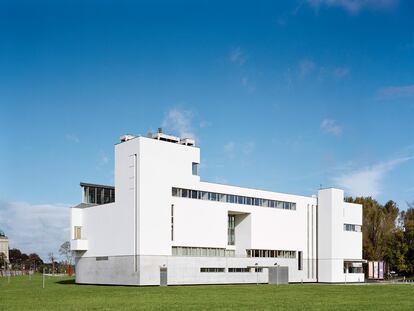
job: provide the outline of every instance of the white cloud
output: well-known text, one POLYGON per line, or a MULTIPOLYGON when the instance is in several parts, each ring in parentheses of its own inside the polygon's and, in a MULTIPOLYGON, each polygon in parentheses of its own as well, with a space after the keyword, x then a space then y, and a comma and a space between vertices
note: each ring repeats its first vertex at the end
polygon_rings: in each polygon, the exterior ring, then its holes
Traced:
POLYGON ((337 186, 344 189, 349 195, 356 196, 370 196, 375 197, 382 193, 383 181, 387 173, 391 171, 399 165, 414 158, 412 157, 401 157, 385 162, 378 163, 371 166, 360 168, 343 174, 338 177, 334 178, 334 181, 337 186))
POLYGON ((233 48, 230 52, 229 58, 231 62, 236 64, 240 66, 244 65, 245 61, 246 63, 247 58, 244 52, 240 47, 233 48))
POLYGON ((192 112, 188 110, 182 110, 177 108, 173 108, 168 110, 162 123, 162 127, 164 127, 168 129, 178 133, 181 138, 191 138, 197 140, 197 138, 193 130, 191 125, 193 116, 192 112))
POLYGON ((393 99, 405 97, 409 97, 414 96, 414 84, 410 85, 402 86, 397 86, 385 87, 381 89, 377 92, 377 98, 380 99, 393 99))
POLYGON ((67 138, 65 139, 71 142, 78 143, 80 142, 79 138, 75 135, 71 134, 66 134, 65 138, 67 138))
POLYGON ((317 10, 322 6, 334 7, 338 7, 343 9, 347 11, 347 12, 351 14, 355 14, 359 13, 362 9, 384 9, 391 8, 397 4, 398 0, 307 0, 308 4, 317 10))
POLYGON ((18 248, 23 252, 28 253, 36 252, 41 256, 43 260, 47 260, 47 253, 52 252, 57 256, 60 245, 71 238, 69 229, 70 223, 70 213, 69 206, 64 204, 41 204, 35 205, 24 202, 8 202, 0 201, 0 227, 6 234, 9 238, 9 243, 11 248, 18 248))
POLYGON ((324 119, 321 124, 321 128, 324 132, 335 135, 335 136, 339 136, 342 134, 343 130, 343 128, 339 125, 338 125, 336 121, 332 119, 324 119))

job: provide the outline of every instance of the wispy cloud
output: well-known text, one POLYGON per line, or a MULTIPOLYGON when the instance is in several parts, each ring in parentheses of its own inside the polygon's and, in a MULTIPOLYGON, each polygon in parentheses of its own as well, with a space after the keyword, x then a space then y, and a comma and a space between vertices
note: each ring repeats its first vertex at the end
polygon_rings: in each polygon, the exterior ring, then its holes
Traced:
POLYGON ((300 61, 298 66, 299 68, 299 75, 302 77, 304 77, 315 71, 316 65, 313 61, 306 59, 300 61))
POLYGON ((247 59, 246 53, 239 47, 236 47, 231 50, 229 54, 229 59, 232 64, 235 64, 239 71, 240 81, 241 85, 248 91, 250 92, 254 92, 256 88, 254 84, 251 80, 249 76, 249 71, 245 66, 247 59))
POLYGON ((324 131, 326 133, 336 135, 334 136, 339 136, 342 134, 343 130, 342 126, 338 125, 336 121, 337 120, 329 119, 324 119, 321 124, 320 126, 323 132, 324 131))
POLYGON ((191 110, 185 110, 177 108, 173 108, 168 110, 166 114, 162 123, 162 127, 164 127, 168 129, 178 133, 181 138, 190 138, 195 139, 197 138, 192 128, 192 124, 193 114, 191 110))
POLYGON ((277 18, 277 22, 276 20, 278 26, 283 27, 285 27, 287 24, 287 19, 283 17, 281 17, 277 18))
POLYGON ((374 165, 352 170, 334 178, 334 181, 337 186, 344 189, 349 194, 353 196, 370 196, 375 197, 382 193, 383 181, 387 174, 401 164, 402 164, 414 158, 412 157, 401 157, 387 161, 374 164, 374 165))
POLYGON ((107 155, 103 154, 100 159, 99 164, 101 166, 106 165, 109 161, 109 159, 107 155))
POLYGON ((345 10, 351 14, 358 14, 361 10, 366 9, 386 9, 394 7, 398 2, 398 0, 307 0, 307 3, 312 7, 317 10, 322 6, 333 7, 337 7, 341 8, 345 10))
POLYGON ((240 47, 235 47, 237 48, 233 48, 230 52, 229 57, 230 62, 234 63, 240 66, 244 65, 247 59, 247 57, 245 53, 240 47))
POLYGON ((385 87, 378 90, 377 94, 377 98, 386 100, 387 99, 394 99, 401 98, 410 97, 414 96, 414 84, 410 85, 400 86, 395 86, 385 87))
POLYGON ((203 120, 203 121, 200 122, 199 125, 200 128, 205 128, 211 126, 211 122, 203 120))
POLYGON ((251 142, 245 142, 242 146, 242 150, 243 154, 247 156, 248 155, 252 154, 255 148, 255 143, 250 141, 251 142))
POLYGON ((328 66, 321 64, 319 64, 312 60, 308 59, 303 59, 298 62, 297 66, 297 70, 299 78, 304 78, 309 76, 314 78, 316 77, 319 81, 323 80, 327 78, 329 79, 334 78, 338 80, 347 77, 351 73, 351 69, 346 66, 328 66))
POLYGON ((246 75, 242 77, 241 82, 242 86, 246 88, 249 92, 254 92, 256 88, 255 87, 253 83, 252 83, 247 75, 246 75))
POLYGON ((235 156, 235 143, 231 141, 231 142, 226 143, 223 148, 224 153, 230 158, 234 158, 235 156))
POLYGON ((338 67, 333 69, 333 75, 337 78, 342 78, 348 75, 349 75, 350 71, 351 70, 347 67, 338 67))
POLYGON ((223 146, 223 150, 226 155, 231 159, 233 159, 237 156, 241 156, 246 157, 250 155, 254 152, 255 147, 255 143, 251 141, 249 141, 241 143, 236 143, 232 141, 230 141, 223 146))
POLYGON ((28 253, 36 252, 45 260, 47 260, 47 253, 52 252, 57 256, 60 245, 64 242, 70 239, 69 222, 69 206, 64 204, 43 204, 35 205, 25 202, 8 202, 0 201, 0 227, 4 230, 10 241, 10 247, 14 248, 18 248, 22 251, 28 253))
POLYGON ((66 134, 65 136, 66 140, 71 141, 69 142, 79 143, 80 141, 80 140, 76 135, 72 134, 66 134))
POLYGON ((97 170, 101 170, 105 169, 105 172, 107 169, 107 164, 108 164, 110 159, 107 154, 103 151, 101 150, 98 156, 97 157, 96 168, 97 170))

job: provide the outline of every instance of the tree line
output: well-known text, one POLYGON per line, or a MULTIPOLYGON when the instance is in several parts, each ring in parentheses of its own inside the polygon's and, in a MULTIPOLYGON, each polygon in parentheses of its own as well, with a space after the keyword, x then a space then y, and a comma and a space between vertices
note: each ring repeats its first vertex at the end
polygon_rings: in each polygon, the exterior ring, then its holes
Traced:
POLYGON ((363 258, 369 261, 385 261, 389 271, 394 271, 403 275, 414 275, 414 202, 408 205, 408 210, 400 210, 395 202, 391 200, 387 202, 383 205, 371 197, 355 197, 357 198, 347 197, 346 202, 363 204, 363 223, 362 227, 363 239, 363 258))
POLYGON ((28 255, 26 253, 22 253, 19 249, 13 248, 9 250, 9 261, 7 264, 4 256, 1 252, 0 257, 0 269, 10 268, 16 270, 30 270, 42 272, 44 268, 48 272, 55 273, 59 273, 67 271, 68 266, 72 265, 72 257, 70 247, 70 243, 67 241, 60 246, 59 253, 63 259, 57 262, 57 256, 55 256, 53 252, 48 253, 48 263, 44 262, 40 256, 36 253, 32 253, 28 255))
MULTIPOLYGON (((44 265, 43 261, 37 253, 32 253, 28 255, 26 253, 22 253, 19 249, 15 248, 9 250, 9 262, 12 266, 15 269, 19 269, 36 270, 44 265)), ((0 259, 0 267, 6 267, 5 256, 1 258, 0 259)))

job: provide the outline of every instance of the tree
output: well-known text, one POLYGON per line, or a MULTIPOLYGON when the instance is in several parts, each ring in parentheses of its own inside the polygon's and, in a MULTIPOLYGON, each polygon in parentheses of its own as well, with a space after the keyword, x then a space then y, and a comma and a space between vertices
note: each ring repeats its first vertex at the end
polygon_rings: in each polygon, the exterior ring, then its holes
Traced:
POLYGON ((397 271, 400 273, 407 273, 409 270, 409 266, 406 258, 407 256, 408 246, 405 240, 404 228, 400 227, 394 231, 392 238, 388 242, 388 247, 386 253, 386 261, 388 264, 390 270, 397 271))
POLYGON ((38 254, 35 253, 31 253, 29 256, 29 260, 31 268, 35 270, 42 265, 43 265, 44 262, 43 261, 38 254))
POLYGON ((64 256, 65 260, 65 264, 67 265, 71 265, 72 263, 72 255, 70 247, 70 243, 69 241, 65 241, 60 247, 59 251, 60 255, 64 256))
POLYGON ((16 265, 20 265, 21 263, 21 256, 22 254, 20 250, 14 248, 9 250, 9 260, 11 264, 16 265))
POLYGON ((2 252, 0 252, 0 269, 6 268, 7 266, 6 257, 4 253, 2 252))
POLYGON ((347 202, 363 204, 363 224, 362 228, 363 236, 363 258, 372 261, 385 261, 391 269, 396 270, 400 272, 404 272, 408 271, 406 256, 407 251, 403 228, 396 225, 401 222, 401 216, 397 204, 391 200, 382 205, 377 201, 370 197, 359 197, 355 198, 346 198, 347 202))
POLYGON ((407 248, 406 259, 408 267, 407 266, 407 271, 410 275, 414 273, 414 207, 414 203, 410 204, 409 203, 409 208, 405 211, 401 213, 402 220, 404 228, 404 233, 405 243, 407 244, 407 248))
POLYGON ((55 268, 55 262, 56 258, 53 253, 54 252, 50 252, 48 255, 48 257, 50 261, 52 264, 52 274, 54 274, 55 268))

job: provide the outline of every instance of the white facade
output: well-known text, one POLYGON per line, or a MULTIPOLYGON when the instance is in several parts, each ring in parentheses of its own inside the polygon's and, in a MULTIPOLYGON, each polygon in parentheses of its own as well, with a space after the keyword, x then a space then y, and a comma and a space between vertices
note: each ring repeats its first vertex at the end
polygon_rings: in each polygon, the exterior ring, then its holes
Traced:
POLYGON ((71 228, 71 245, 76 257, 76 282, 83 283, 148 285, 173 284, 245 283, 268 282, 268 267, 287 266, 289 282, 361 282, 365 279, 360 267, 362 263, 362 205, 345 203, 343 191, 336 189, 321 189, 316 198, 203 182, 195 172, 200 161, 200 151, 191 140, 183 140, 159 133, 152 138, 126 135, 115 147, 115 202, 100 205, 82 204, 72 209, 71 228), (229 230, 229 218, 234 220, 234 230, 229 230), (229 237, 234 231, 234 241, 229 237))

